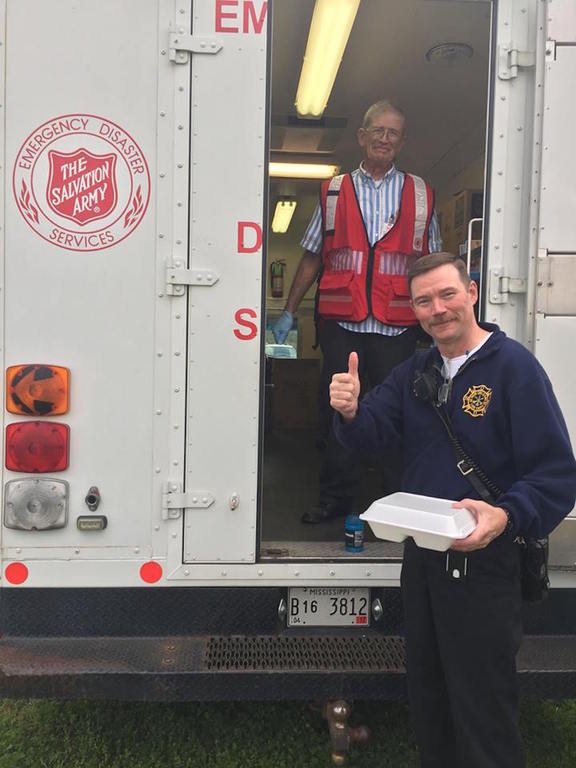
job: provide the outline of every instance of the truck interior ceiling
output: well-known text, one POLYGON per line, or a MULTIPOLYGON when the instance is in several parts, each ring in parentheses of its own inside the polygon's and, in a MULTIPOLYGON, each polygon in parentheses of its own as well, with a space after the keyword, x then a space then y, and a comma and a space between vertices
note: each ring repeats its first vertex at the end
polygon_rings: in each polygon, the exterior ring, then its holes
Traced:
MULTIPOLYGON (((469 220, 481 218, 485 178, 487 101, 488 97, 492 3, 443 0, 359 0, 356 14, 325 109, 318 116, 299 116, 295 101, 316 0, 276 0, 269 4, 272 15, 270 132, 270 163, 329 164, 337 167, 336 173, 352 172, 362 160, 356 132, 369 105, 384 98, 398 105, 406 115, 406 142, 397 160, 397 168, 419 175, 433 185, 444 250, 466 254, 469 245, 472 272, 478 272, 481 249, 481 221, 474 225, 468 238, 469 220)), ((263 409, 262 482, 260 517, 260 556, 261 560, 363 558, 368 559, 399 558, 402 545, 377 541, 366 529, 364 550, 359 554, 347 554, 344 544, 344 516, 316 525, 301 523, 301 515, 318 504, 318 482, 324 439, 319 429, 318 396, 322 358, 316 343, 314 308, 315 283, 303 299, 284 344, 277 344, 272 328, 282 312, 302 251, 300 242, 319 199, 320 179, 297 178, 292 170, 271 170, 269 180, 269 215, 266 258, 265 355, 265 392, 263 409), (273 217, 278 203, 295 208, 286 232, 272 231, 273 217)), ((386 494, 382 456, 364 461, 363 476, 354 511, 363 512, 373 500, 386 494)), ((328 56, 323 53, 323 62, 329 67, 328 56)))

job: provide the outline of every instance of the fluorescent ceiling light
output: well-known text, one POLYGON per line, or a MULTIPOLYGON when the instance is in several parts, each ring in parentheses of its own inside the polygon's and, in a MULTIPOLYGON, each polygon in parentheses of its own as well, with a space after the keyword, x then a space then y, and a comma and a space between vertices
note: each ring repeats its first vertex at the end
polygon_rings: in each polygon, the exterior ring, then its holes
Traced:
POLYGON ((360 2, 360 0, 316 0, 296 97, 296 107, 299 115, 317 118, 321 116, 326 107, 346 46, 360 2))
POLYGON ((273 232, 278 233, 286 233, 288 228, 297 204, 296 200, 292 199, 281 199, 277 202, 271 227, 273 232))
POLYGON ((292 163, 286 162, 270 162, 269 167, 269 175, 272 177, 291 178, 314 179, 323 179, 332 177, 340 171, 340 166, 329 164, 292 163))

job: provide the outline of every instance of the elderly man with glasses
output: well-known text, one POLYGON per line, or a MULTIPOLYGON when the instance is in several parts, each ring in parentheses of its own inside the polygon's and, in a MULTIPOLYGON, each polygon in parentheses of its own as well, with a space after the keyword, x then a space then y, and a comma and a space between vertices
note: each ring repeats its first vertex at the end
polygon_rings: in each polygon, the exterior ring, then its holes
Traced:
MULTIPOLYGON (((303 513, 302 523, 319 523, 354 512, 360 469, 358 458, 334 439, 328 389, 333 374, 345 368, 351 351, 358 351, 360 377, 373 386, 383 381, 393 368, 412 354, 421 333, 410 306, 406 278, 409 267, 417 257, 443 249, 434 208, 432 188, 420 178, 397 169, 394 161, 406 142, 405 115, 389 101, 378 101, 367 110, 357 136, 363 157, 360 167, 351 173, 335 177, 322 185, 320 202, 301 242, 305 250, 296 272, 283 313, 273 328, 276 341, 282 344, 292 326, 293 318, 305 294, 318 278, 317 307, 318 337, 323 355, 320 398, 320 426, 325 450, 321 467, 318 506, 303 513)), ((387 457, 387 492, 395 490, 400 470, 395 456, 387 457)))

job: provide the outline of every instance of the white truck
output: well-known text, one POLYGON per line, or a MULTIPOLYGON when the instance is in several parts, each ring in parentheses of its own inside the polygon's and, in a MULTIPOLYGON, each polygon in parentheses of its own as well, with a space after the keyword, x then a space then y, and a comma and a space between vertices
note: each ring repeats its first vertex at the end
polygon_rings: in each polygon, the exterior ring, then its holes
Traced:
MULTIPOLYGON (((270 468, 265 452, 264 328, 266 318, 271 79, 271 50, 296 36, 290 29, 274 30, 271 17, 287 10, 280 0, 0 0, 2 173, 2 364, 4 368, 0 616, 0 695, 146 699, 154 700, 399 698, 405 694, 398 546, 370 540, 361 555, 346 555, 342 540, 307 542, 304 528, 299 548, 265 538, 262 521, 277 513, 261 488, 283 479, 270 468)), ((576 153, 572 150, 576 102, 571 96, 576 75, 576 7, 571 0, 506 0, 461 3, 399 0, 389 5, 418 11, 410 23, 443 12, 449 40, 452 14, 484 10, 489 31, 481 284, 483 316, 532 349, 551 377, 572 434, 576 438, 576 289, 576 153)), ((544 604, 526 608, 526 637, 519 658, 520 690, 550 696, 576 696, 576 517, 569 517, 550 538, 551 594, 544 604)), ((305 0, 288 4, 299 29, 313 5, 305 0)), ((380 3, 365 0, 359 12, 378 14, 380 3)))

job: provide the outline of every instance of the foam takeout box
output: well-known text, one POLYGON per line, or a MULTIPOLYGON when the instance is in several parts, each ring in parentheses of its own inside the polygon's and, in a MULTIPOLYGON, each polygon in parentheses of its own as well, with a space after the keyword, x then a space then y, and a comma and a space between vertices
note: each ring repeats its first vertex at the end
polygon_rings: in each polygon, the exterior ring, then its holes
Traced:
POLYGON ((369 524, 376 538, 399 542, 411 536, 419 547, 445 552, 455 540, 465 538, 476 528, 476 520, 467 508, 456 509, 452 507, 453 501, 444 499, 402 492, 397 492, 374 501, 371 505, 360 517, 369 524))

